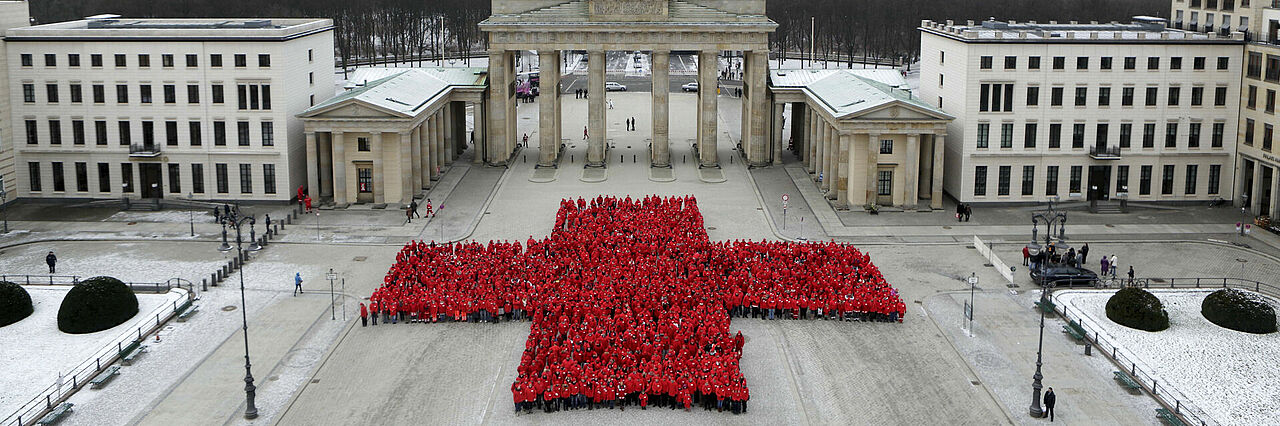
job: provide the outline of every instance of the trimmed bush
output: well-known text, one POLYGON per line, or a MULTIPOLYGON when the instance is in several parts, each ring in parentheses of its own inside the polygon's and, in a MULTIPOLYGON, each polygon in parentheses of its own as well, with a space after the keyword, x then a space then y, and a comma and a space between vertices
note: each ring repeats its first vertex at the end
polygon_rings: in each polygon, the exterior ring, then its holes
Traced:
POLYGON ((1125 288, 1116 292, 1108 301, 1106 305, 1106 311, 1107 317, 1116 323, 1128 327, 1151 332, 1161 331, 1169 327, 1168 315, 1164 308, 1162 303, 1155 295, 1141 288, 1125 288))
POLYGON ((20 286, 11 282, 5 281, 0 281, 0 328, 21 320, 33 313, 33 305, 30 297, 26 290, 20 286))
POLYGON ((131 289, 118 279, 103 276, 92 278, 82 281, 70 290, 64 298, 58 313, 58 326, 61 331, 73 334, 91 333, 109 329, 127 321, 138 313, 138 301, 131 289))
POLYGON ((1223 289, 1214 292, 1207 296, 1202 303, 1202 315, 1211 322, 1221 327, 1243 332, 1258 334, 1277 332, 1276 314, 1274 308, 1263 299, 1254 293, 1233 289, 1223 289))

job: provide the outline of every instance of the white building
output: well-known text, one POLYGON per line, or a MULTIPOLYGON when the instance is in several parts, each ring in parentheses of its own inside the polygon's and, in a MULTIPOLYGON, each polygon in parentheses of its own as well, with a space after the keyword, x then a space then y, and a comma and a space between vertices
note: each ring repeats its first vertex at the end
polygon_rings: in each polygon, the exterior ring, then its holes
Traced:
POLYGON ((289 200, 306 180, 304 136, 296 114, 334 95, 332 21, 321 19, 133 19, 105 16, 81 20, 10 29, 5 34, 9 97, 12 113, 18 197, 129 198, 191 197, 196 199, 289 200))
MULTIPOLYGON (((11 121, 10 99, 8 95, 8 86, 0 83, 0 192, 7 193, 6 201, 16 199, 17 178, 13 161, 13 127, 11 121)), ((2 39, 3 32, 10 28, 28 26, 30 21, 27 1, 0 1, 0 39, 2 39)), ((7 82, 7 57, 4 43, 0 41, 0 82, 7 82)))
POLYGON ((956 118, 949 126, 945 157, 945 190, 962 202, 1027 202, 1051 199, 1082 200, 1121 198, 1137 201, 1182 201, 1232 197, 1244 39, 1240 32, 1225 36, 1168 29, 1160 19, 1138 18, 1133 24, 1078 24, 994 22, 960 25, 922 21, 920 96, 956 118))

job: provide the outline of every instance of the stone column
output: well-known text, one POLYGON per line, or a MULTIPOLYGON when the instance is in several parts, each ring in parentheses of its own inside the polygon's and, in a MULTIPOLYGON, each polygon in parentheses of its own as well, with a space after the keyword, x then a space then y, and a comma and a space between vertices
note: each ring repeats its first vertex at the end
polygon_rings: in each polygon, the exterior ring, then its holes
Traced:
MULTIPOLYGON (((333 179, 332 136, 327 133, 317 133, 317 146, 320 193, 320 197, 332 197, 334 184, 333 179)), ((319 203, 321 199, 313 198, 313 203, 319 203)))
POLYGON ((945 133, 940 133, 933 136, 933 161, 932 178, 930 207, 933 209, 941 209, 943 205, 943 188, 944 166, 944 157, 945 133))
POLYGON ((772 141, 772 164, 777 166, 781 164, 784 147, 788 144, 784 132, 785 110, 786 103, 769 102, 772 108, 772 122, 770 138, 772 141))
POLYGON ((906 174, 904 181, 906 186, 905 191, 905 198, 903 204, 905 208, 912 209, 916 208, 919 201, 919 185, 920 145, 919 147, 920 138, 918 134, 909 134, 907 137, 907 147, 906 160, 904 171, 906 174))
POLYGON ((372 163, 374 203, 377 204, 385 203, 386 175, 384 168, 383 140, 381 130, 375 129, 370 135, 371 152, 373 159, 372 163))
POLYGON ((423 175, 422 163, 423 163, 420 126, 416 125, 411 128, 409 135, 410 135, 409 143, 411 147, 411 177, 408 185, 415 193, 422 187, 423 175))
POLYGON ((456 147, 452 144, 451 129, 452 125, 451 120, 450 111, 446 104, 437 111, 436 115, 440 123, 439 127, 441 134, 441 143, 444 153, 443 160, 446 165, 451 165, 458 154, 456 147))
POLYGON ((821 166, 820 170, 822 178, 820 188, 826 196, 831 188, 830 184, 834 177, 832 172, 833 166, 834 148, 832 142, 831 128, 829 124, 823 121, 819 123, 820 139, 819 137, 820 151, 819 159, 821 166))
POLYGON ((473 145, 474 154, 473 159, 473 164, 481 164, 483 160, 489 135, 487 131, 488 128, 487 123, 488 116, 485 112, 487 109, 487 102, 474 102, 472 107, 473 121, 473 130, 475 133, 475 139, 473 145))
POLYGON ((769 109, 772 103, 769 98, 767 86, 768 51, 759 50, 746 52, 744 63, 744 86, 742 103, 744 109, 749 109, 748 121, 743 124, 744 128, 743 141, 747 155, 748 163, 753 166, 765 166, 769 164, 769 152, 771 136, 769 116, 769 109))
POLYGON ((861 138, 867 136, 865 133, 857 133, 850 136, 850 145, 847 158, 849 174, 848 185, 846 195, 850 209, 859 207, 867 203, 864 179, 867 174, 864 170, 860 170, 856 167, 861 164, 865 167, 866 160, 865 159, 868 143, 859 143, 861 138))
POLYGON ((820 147, 818 129, 818 115, 811 108, 806 116, 806 128, 807 132, 806 139, 806 160, 807 170, 812 178, 816 180, 820 162, 818 156, 820 147))
POLYGON ((814 158, 815 162, 813 179, 817 182, 820 189, 822 188, 819 178, 826 178, 823 174, 825 170, 825 150, 826 152, 824 129, 825 131, 825 122, 821 120, 815 113, 815 118, 819 118, 815 121, 813 139, 815 147, 815 154, 814 158))
POLYGON ((440 175, 438 164, 439 158, 441 154, 435 140, 435 136, 439 123, 435 115, 431 115, 426 120, 426 133, 422 136, 427 159, 424 165, 428 169, 427 174, 430 180, 438 180, 440 175))
POLYGON ((824 150, 825 159, 824 184, 826 191, 825 196, 829 199, 833 200, 837 198, 835 193, 837 186, 836 181, 838 180, 839 138, 836 128, 829 123, 825 125, 825 136, 824 140, 826 144, 824 150))
POLYGON ((316 135, 314 131, 306 131, 305 136, 307 187, 307 194, 314 202, 319 202, 320 198, 320 192, 319 166, 316 135))
POLYGON ((656 50, 651 52, 652 78, 652 126, 651 167, 670 167, 669 112, 670 81, 669 77, 670 59, 670 51, 656 50))
MULTIPOLYGON (((1272 181, 1270 185, 1272 189, 1271 192, 1270 208, 1268 213, 1272 218, 1277 217, 1277 210, 1280 209, 1280 168, 1276 168, 1272 167, 1272 181)), ((1220 175, 1218 179, 1222 179, 1220 175)))
POLYGON ((331 133, 332 156, 333 162, 333 188, 335 205, 340 208, 346 206, 348 203, 347 193, 348 185, 346 177, 346 165, 344 132, 337 131, 331 133))
POLYGON ((559 50, 538 50, 540 68, 544 71, 540 72, 539 113, 539 158, 538 167, 550 167, 556 164, 559 144, 558 129, 560 125, 560 118, 558 108, 559 100, 560 71, 559 73, 560 55, 559 50))
POLYGON ((606 105, 607 93, 605 88, 606 68, 606 51, 589 51, 588 56, 588 138, 586 167, 604 167, 606 163, 605 155, 607 139, 607 116, 606 105))
POLYGON ((866 202, 869 204, 876 203, 877 195, 877 179, 879 148, 880 133, 871 133, 868 135, 867 168, 867 175, 866 189, 867 195, 866 202))
POLYGON ((1251 214, 1255 216, 1259 215, 1261 210, 1263 190, 1262 184, 1263 165, 1261 161, 1254 161, 1252 189, 1250 208, 1251 214))
MULTIPOLYGON (((516 137, 509 133, 508 121, 514 121, 515 117, 509 115, 509 111, 514 107, 513 96, 510 87, 512 80, 508 78, 512 63, 511 53, 504 50, 496 50, 489 53, 489 88, 488 109, 486 157, 487 161, 494 164, 505 164, 511 151, 506 150, 510 139, 516 137)), ((437 161, 438 165, 443 166, 443 162, 437 161)), ((446 151, 438 151, 442 156, 446 151)), ((432 158, 440 158, 434 154, 432 158)))
POLYGON ((441 114, 438 112, 432 116, 435 125, 432 131, 432 142, 436 147, 436 149, 439 154, 435 160, 435 165, 442 173, 445 166, 451 163, 448 157, 450 153, 446 148, 443 138, 445 124, 441 114))
POLYGON ((718 50, 699 52, 698 73, 699 90, 698 95, 698 114, 699 124, 698 139, 699 167, 718 167, 717 139, 718 127, 718 50))
POLYGON ((839 153, 837 157, 838 164, 837 179, 834 186, 834 190, 836 197, 836 206, 839 208, 849 208, 849 203, 848 196, 849 180, 851 175, 850 148, 853 136, 850 132, 841 131, 838 135, 839 141, 839 153))
POLYGON ((399 133, 399 176, 398 181, 400 185, 400 203, 406 205, 412 201, 414 194, 414 189, 415 183, 413 171, 413 164, 415 164, 412 153, 412 133, 409 131, 403 131, 399 133))
POLYGON ((921 142, 919 154, 920 158, 920 169, 919 180, 917 185, 918 191, 918 197, 923 197, 927 196, 931 198, 932 191, 933 163, 933 149, 936 139, 932 134, 928 134, 928 145, 924 144, 926 135, 921 135, 921 142), (929 185, 926 189, 925 185, 929 185))

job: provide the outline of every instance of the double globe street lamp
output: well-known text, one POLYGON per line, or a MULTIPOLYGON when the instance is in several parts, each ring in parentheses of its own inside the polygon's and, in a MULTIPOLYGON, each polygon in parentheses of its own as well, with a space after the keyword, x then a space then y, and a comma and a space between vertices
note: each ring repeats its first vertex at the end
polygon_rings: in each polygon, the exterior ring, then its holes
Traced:
MULTIPOLYGON (((225 254, 229 252, 234 248, 228 243, 228 228, 234 228, 236 234, 234 247, 239 262, 244 262, 246 250, 251 253, 261 250, 261 246, 257 242, 254 227, 256 220, 251 216, 243 216, 238 209, 233 210, 229 209, 221 220, 222 230, 222 243, 217 250, 225 254), (250 243, 247 248, 243 248, 242 233, 242 226, 247 223, 250 228, 250 243)), ((258 411, 255 405, 255 391, 254 380, 251 373, 251 367, 247 329, 247 306, 245 300, 245 293, 243 263, 239 271, 240 281, 242 324, 245 347, 245 365, 246 373, 245 377, 246 409, 243 418, 254 419, 258 417, 258 411)))
MULTIPOLYGON (((1054 247, 1056 251, 1064 251, 1069 249, 1065 235, 1066 213, 1054 209, 1052 200, 1050 200, 1048 210, 1032 213, 1033 230, 1031 242, 1027 246, 1028 250, 1039 255, 1050 246, 1054 247), (1038 242, 1038 227, 1042 222, 1046 226, 1045 241, 1043 248, 1038 242), (1055 230, 1057 235, 1056 244, 1054 240, 1055 230)), ((1045 412, 1041 406, 1043 337, 1045 314, 1046 299, 1050 281, 1046 275, 1047 268, 1046 264, 1052 260, 1040 256, 1040 261, 1033 267, 1039 274, 1041 290, 1039 309, 1040 313, 1040 326, 1036 365, 1036 369, 1033 378, 1033 396, 1029 409, 1029 413, 1032 418, 1042 418, 1045 412)))

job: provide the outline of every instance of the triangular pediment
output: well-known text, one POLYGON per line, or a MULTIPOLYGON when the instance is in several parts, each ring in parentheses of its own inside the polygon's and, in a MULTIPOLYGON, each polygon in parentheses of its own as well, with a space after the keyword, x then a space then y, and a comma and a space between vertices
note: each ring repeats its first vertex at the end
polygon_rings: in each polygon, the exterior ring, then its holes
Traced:
POLYGON ((841 118, 845 119, 864 120, 949 120, 951 117, 936 114, 932 111, 926 110, 905 102, 899 101, 892 101, 883 106, 841 118))
POLYGON ((357 99, 349 99, 339 103, 318 111, 313 111, 303 116, 305 118, 367 118, 371 119, 386 118, 404 118, 404 115, 362 102, 357 99))

